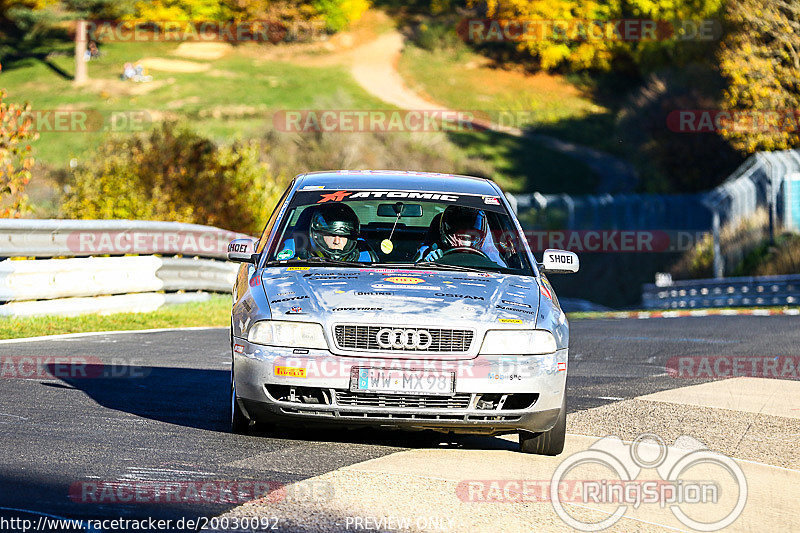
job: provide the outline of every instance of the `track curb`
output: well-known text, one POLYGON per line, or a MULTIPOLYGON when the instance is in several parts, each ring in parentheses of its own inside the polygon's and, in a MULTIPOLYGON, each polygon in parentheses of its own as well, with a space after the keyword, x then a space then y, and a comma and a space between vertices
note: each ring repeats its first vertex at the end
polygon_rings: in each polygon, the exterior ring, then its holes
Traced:
POLYGON ((598 319, 638 319, 661 318, 697 317, 718 316, 774 316, 778 315, 789 316, 800 316, 800 308, 791 308, 789 309, 709 309, 687 310, 664 310, 642 311, 623 311, 591 312, 585 316, 581 313, 567 313, 568 318, 575 320, 598 319))

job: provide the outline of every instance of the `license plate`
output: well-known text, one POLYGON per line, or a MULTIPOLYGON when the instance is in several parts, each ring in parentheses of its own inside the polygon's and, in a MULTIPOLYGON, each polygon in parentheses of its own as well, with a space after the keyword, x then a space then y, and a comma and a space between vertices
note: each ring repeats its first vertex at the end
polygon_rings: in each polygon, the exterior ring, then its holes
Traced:
POLYGON ((350 391, 355 392, 389 393, 404 394, 433 395, 453 395, 455 388, 455 372, 387 369, 369 368, 354 368, 351 376, 350 391))

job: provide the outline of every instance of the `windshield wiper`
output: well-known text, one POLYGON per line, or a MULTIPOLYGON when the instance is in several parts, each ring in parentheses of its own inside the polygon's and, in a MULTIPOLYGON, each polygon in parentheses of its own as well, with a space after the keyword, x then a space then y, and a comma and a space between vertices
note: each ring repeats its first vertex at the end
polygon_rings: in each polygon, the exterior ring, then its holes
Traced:
POLYGON ((422 261, 415 264, 419 267, 428 268, 440 268, 438 269, 468 272, 485 273, 485 270, 479 269, 479 268, 456 265, 439 263, 431 261, 422 261))
POLYGON ((304 259, 299 258, 295 258, 280 262, 271 262, 272 265, 281 265, 285 264, 289 265, 306 264, 323 265, 344 266, 358 268, 363 268, 372 264, 352 261, 338 260, 312 256, 304 259))
POLYGON ((465 272, 485 273, 487 271, 477 268, 457 265, 447 264, 430 261, 421 261, 414 263, 373 263, 372 266, 386 267, 391 268, 423 268, 465 272))

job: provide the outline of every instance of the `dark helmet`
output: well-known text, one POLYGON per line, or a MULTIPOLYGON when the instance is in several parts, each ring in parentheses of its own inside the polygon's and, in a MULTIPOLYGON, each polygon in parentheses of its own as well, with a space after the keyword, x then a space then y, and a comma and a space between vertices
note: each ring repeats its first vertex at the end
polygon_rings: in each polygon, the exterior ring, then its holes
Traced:
POLYGON ((484 211, 460 206, 448 206, 443 213, 440 222, 440 234, 443 243, 451 247, 471 247, 477 249, 481 247, 488 233, 488 221, 484 211))
POLYGON ((359 220, 353 209, 344 204, 327 204, 329 205, 318 206, 312 216, 309 229, 309 234, 312 250, 319 252, 323 256, 337 260, 354 260, 358 258, 357 241, 360 230, 359 220), (325 242, 323 236, 345 236, 348 240, 343 249, 331 249, 325 242))

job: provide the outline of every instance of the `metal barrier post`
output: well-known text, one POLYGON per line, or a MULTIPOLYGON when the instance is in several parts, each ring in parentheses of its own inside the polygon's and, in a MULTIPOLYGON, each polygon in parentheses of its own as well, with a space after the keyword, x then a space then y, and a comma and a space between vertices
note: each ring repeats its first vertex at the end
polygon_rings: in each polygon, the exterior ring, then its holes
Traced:
POLYGON ((724 260, 721 253, 720 238, 720 221, 719 210, 715 208, 712 215, 713 250, 713 269, 715 278, 720 279, 724 277, 724 260))

